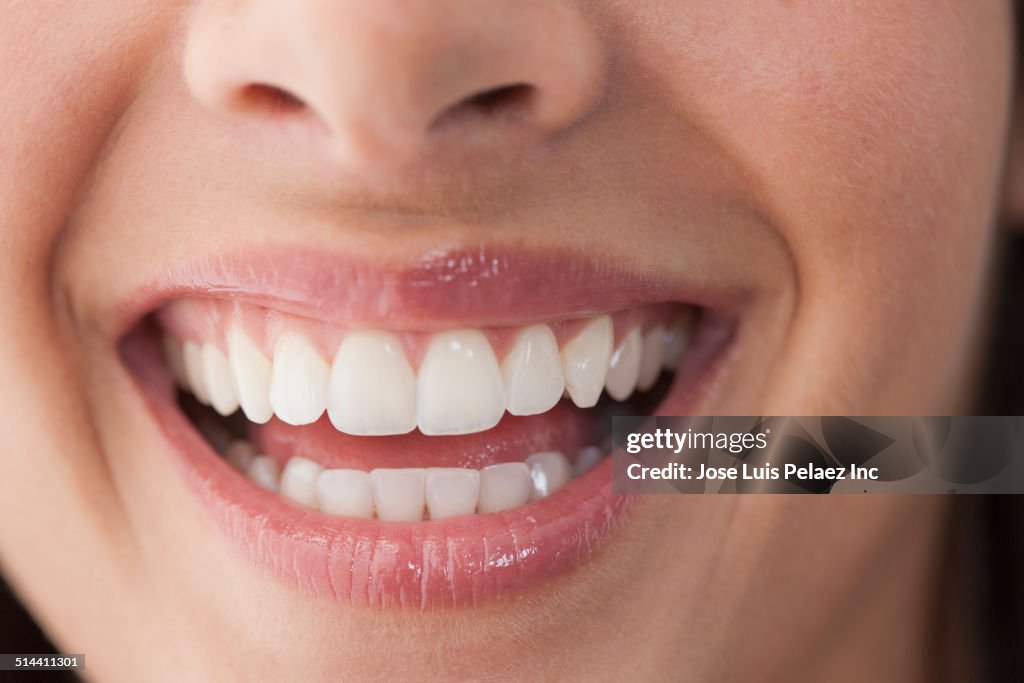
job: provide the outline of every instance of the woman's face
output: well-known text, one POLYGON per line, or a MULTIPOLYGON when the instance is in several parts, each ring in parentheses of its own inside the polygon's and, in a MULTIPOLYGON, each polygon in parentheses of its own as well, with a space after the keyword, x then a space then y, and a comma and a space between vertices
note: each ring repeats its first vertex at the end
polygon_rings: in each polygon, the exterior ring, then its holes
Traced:
POLYGON ((482 472, 486 464, 521 461, 534 450, 562 450, 573 467, 606 420, 590 407, 602 385, 617 396, 650 384, 654 355, 673 371, 630 410, 675 414, 944 414, 970 409, 1010 99, 1011 7, 1005 2, 894 0, 885 3, 689 2, 223 0, 186 3, 122 1, 98 4, 5 2, 0 26, 1 228, 0 366, 5 454, 0 460, 0 554, 4 571, 62 649, 84 653, 95 678, 373 679, 622 677, 678 670, 707 675, 731 666, 785 668, 788 642, 812 643, 836 617, 865 568, 928 550, 938 506, 928 501, 658 496, 628 500, 608 492, 608 460, 540 502, 516 499, 524 466, 482 472), (217 442, 221 418, 194 403, 188 420, 173 399, 164 339, 185 354, 188 390, 228 412, 240 399, 248 417, 233 427, 269 457, 249 479, 218 457, 190 422, 212 419, 207 440, 217 442), (463 492, 460 476, 483 489, 472 500, 505 512, 410 522, 353 519, 362 514, 404 519, 409 496, 426 495, 431 518, 463 492), (383 472, 308 489, 319 468, 383 472), (310 512, 293 501, 313 490, 315 508, 330 495, 344 515, 310 512), (741 632, 764 650, 741 659, 724 655, 741 632), (449 482, 400 468, 459 466, 449 482), (667 355, 685 337, 679 360, 667 355))

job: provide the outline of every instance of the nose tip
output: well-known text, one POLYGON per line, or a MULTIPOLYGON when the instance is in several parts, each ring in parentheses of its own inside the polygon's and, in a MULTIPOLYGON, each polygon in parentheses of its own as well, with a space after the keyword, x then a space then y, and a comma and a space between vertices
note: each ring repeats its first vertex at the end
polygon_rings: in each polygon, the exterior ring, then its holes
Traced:
POLYGON ((316 132, 340 158, 355 164, 403 162, 439 147, 470 151, 523 144, 527 139, 543 139, 572 125, 591 109, 603 86, 603 58, 597 37, 583 15, 563 4, 549 0, 510 0, 482 3, 471 0, 326 0, 213 0, 200 4, 189 25, 184 64, 186 80, 195 98, 204 106, 223 115, 266 124, 259 127, 272 135, 272 122, 282 117, 316 132))

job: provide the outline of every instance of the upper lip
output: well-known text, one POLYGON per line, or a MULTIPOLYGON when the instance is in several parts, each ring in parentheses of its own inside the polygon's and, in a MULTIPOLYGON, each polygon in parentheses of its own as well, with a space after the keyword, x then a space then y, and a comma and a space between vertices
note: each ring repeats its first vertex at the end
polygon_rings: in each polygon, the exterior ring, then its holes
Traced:
POLYGON ((251 249, 198 257, 155 275, 119 308, 112 317, 115 337, 123 335, 143 316, 171 299, 188 296, 226 297, 336 324, 355 324, 392 329, 431 331, 456 327, 515 326, 595 314, 661 301, 686 303, 729 315, 742 303, 742 293, 711 289, 680 274, 650 275, 629 261, 594 256, 567 248, 532 249, 488 247, 437 249, 400 263, 379 262, 307 248, 284 247, 279 249, 251 249))

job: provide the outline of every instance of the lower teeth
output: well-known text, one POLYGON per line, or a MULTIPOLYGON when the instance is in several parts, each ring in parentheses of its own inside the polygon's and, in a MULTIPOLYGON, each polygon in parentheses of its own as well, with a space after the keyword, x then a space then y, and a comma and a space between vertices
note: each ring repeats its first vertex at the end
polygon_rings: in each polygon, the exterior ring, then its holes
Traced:
POLYGON ((199 426, 211 444, 232 466, 261 488, 278 493, 298 505, 327 514, 388 521, 416 521, 497 512, 521 506, 553 494, 571 480, 590 470, 606 456, 610 449, 591 445, 580 449, 572 461, 562 453, 554 451, 534 453, 521 462, 509 462, 490 465, 479 470, 463 468, 378 468, 369 472, 352 469, 326 469, 309 459, 297 456, 291 458, 282 470, 275 459, 259 453, 250 441, 232 437, 221 425, 205 424, 199 426))

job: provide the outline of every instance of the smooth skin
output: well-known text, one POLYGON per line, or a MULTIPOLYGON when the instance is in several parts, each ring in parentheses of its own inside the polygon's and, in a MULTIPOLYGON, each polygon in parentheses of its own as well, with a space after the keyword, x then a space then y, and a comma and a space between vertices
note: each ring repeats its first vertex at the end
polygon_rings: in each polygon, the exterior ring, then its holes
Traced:
POLYGON ((3 456, 0 460, 0 561, 4 573, 63 650, 86 653, 91 680, 923 680, 934 663, 930 619, 945 513, 942 500, 913 498, 657 497, 642 502, 634 522, 592 566, 517 600, 462 612, 388 613, 351 609, 293 592, 245 564, 214 532, 164 453, 153 453, 151 428, 117 352, 112 328, 118 306, 150 276, 192 253, 302 246, 402 265, 435 249, 484 243, 577 248, 626 260, 652 274, 681 272, 745 295, 742 331, 705 411, 738 414, 946 414, 971 411, 1001 205, 1012 91, 1012 6, 1003 0, 895 0, 877 3, 624 0, 292 0, 0 2, 0 222, 0 371, 3 456), (486 115, 467 98, 509 84, 526 85, 486 115))

